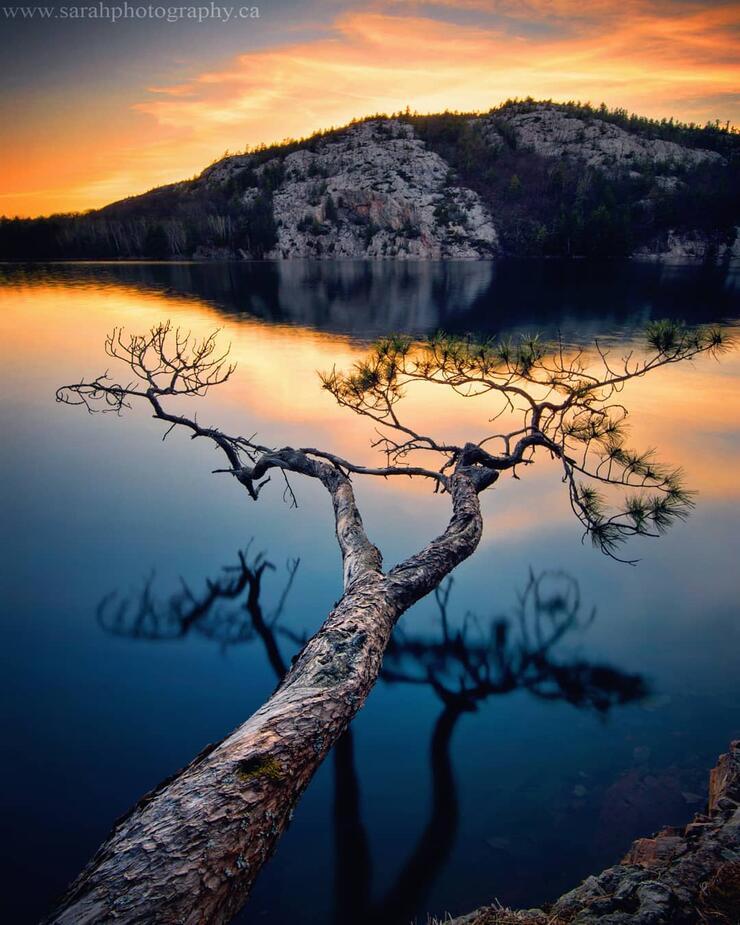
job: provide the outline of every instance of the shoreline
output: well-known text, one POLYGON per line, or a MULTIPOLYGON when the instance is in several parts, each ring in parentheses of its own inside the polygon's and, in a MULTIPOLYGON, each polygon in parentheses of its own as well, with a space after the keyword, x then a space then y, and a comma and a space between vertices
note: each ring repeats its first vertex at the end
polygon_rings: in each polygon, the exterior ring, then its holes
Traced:
POLYGON ((740 920, 740 740, 734 740, 710 772, 707 804, 704 812, 698 813, 685 827, 666 826, 653 836, 636 839, 621 862, 595 875, 589 876, 578 886, 543 908, 520 910, 506 909, 496 902, 459 917, 430 921, 429 925, 690 925, 694 923, 713 923, 717 925, 737 925, 740 920))

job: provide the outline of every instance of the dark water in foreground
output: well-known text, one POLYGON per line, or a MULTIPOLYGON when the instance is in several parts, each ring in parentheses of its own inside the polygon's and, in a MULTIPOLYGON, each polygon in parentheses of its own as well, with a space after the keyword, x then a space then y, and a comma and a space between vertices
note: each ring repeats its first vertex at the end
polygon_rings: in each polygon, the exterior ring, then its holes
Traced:
MULTIPOLYGON (((196 629, 182 635, 167 603, 183 577, 196 595, 248 546, 248 563, 261 551, 275 567, 264 575, 261 601, 283 662, 316 629, 340 592, 339 559, 326 498, 314 486, 298 483, 299 510, 289 510, 275 484, 253 505, 214 469, 213 452, 174 433, 163 445, 161 428, 139 408, 122 418, 89 416, 53 403, 56 386, 106 369, 102 338, 116 323, 140 330, 166 317, 197 332, 221 325, 240 366, 232 382, 202 400, 198 418, 275 443, 326 446, 353 458, 370 459, 371 428, 342 412, 318 386, 315 371, 353 362, 370 339, 384 332, 561 330, 567 346, 599 341, 626 353, 651 316, 736 324, 740 314, 739 271, 672 269, 621 264, 461 263, 457 264, 294 264, 0 266, 0 327, 2 335, 3 683, 5 758, 2 765, 4 922, 36 922, 97 846, 114 820, 140 795, 245 718, 274 689, 278 665, 254 631, 241 600, 220 600, 196 629), (140 620, 141 591, 148 585, 153 606, 140 620)), ((386 679, 378 684, 347 738, 319 771, 240 921, 303 924, 374 920, 393 925, 472 908, 495 897, 510 905, 535 905, 618 859, 633 837, 688 818, 704 800, 706 770, 740 728, 737 539, 740 509, 740 353, 666 370, 628 392, 636 445, 656 445, 700 493, 694 516, 663 539, 634 546, 638 567, 621 566, 583 545, 556 471, 538 463, 520 481, 504 480, 484 498, 486 533, 477 555, 457 571, 447 599, 424 601, 405 616, 386 679), (497 689, 458 710, 443 702, 430 677, 454 687, 467 668, 444 644, 440 611, 444 606, 451 632, 463 631, 473 651, 498 620, 504 662, 497 689), (603 691, 628 703, 604 711, 603 691), (538 672, 523 668, 530 653, 539 651, 538 672)), ((446 522, 447 503, 424 487, 359 481, 357 490, 369 532, 391 564, 426 542, 446 522)), ((415 422, 450 438, 481 429, 481 410, 447 397, 424 395, 408 400, 415 422)))

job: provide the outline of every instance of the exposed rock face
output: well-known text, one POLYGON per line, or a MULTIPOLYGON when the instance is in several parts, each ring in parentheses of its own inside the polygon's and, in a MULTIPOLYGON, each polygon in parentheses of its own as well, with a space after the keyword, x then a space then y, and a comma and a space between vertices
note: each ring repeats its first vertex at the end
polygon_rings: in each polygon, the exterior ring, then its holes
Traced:
MULTIPOLYGON (((384 257, 407 258, 480 258, 497 253, 497 237, 492 218, 476 193, 468 189, 447 185, 448 165, 415 137, 411 126, 395 120, 374 120, 351 126, 341 138, 324 141, 318 151, 298 150, 284 159, 284 180, 273 195, 274 212, 278 228, 278 242, 269 257, 384 257)), ((257 174, 274 166, 271 160, 257 170, 257 174)))
MULTIPOLYGON (((244 257, 297 258, 381 257, 401 259, 488 258, 502 252, 495 205, 460 183, 449 163, 416 135, 413 125, 401 118, 375 118, 310 141, 287 153, 276 150, 273 158, 249 154, 228 157, 205 170, 197 183, 208 188, 224 187, 251 171, 254 185, 240 193, 245 212, 256 207, 266 188, 270 189, 270 203, 278 241, 256 254, 248 243, 238 250, 244 257)), ((684 173, 705 163, 724 164, 723 158, 716 152, 634 133, 603 119, 581 116, 546 103, 513 105, 467 121, 470 128, 492 152, 503 152, 509 144, 548 160, 577 162, 589 171, 626 172, 635 177, 649 168, 655 190, 669 194, 685 186, 684 173)), ((701 260, 714 255, 706 235, 670 233, 641 248, 639 256, 654 260, 656 255, 675 262, 701 260)))
POLYGON ((671 230, 667 235, 647 246, 637 249, 633 256, 641 261, 659 261, 664 264, 702 263, 713 257, 718 262, 728 262, 740 260, 740 227, 736 227, 733 242, 717 241, 709 236, 696 233, 681 233, 671 230))
POLYGON ((734 226, 740 223, 737 163, 740 159, 740 137, 726 130, 659 123, 579 105, 528 101, 503 104, 484 115, 449 113, 370 118, 299 141, 291 141, 224 158, 205 169, 199 177, 150 191, 84 215, 37 221, 33 228, 0 219, 0 258, 89 257, 99 259, 224 259, 299 258, 482 259, 500 255, 574 257, 637 257, 670 262, 713 262, 740 258, 740 247, 734 226))
POLYGON ((546 104, 528 106, 518 113, 515 106, 505 120, 516 134, 518 144, 528 148, 545 157, 568 158, 579 161, 590 167, 609 169, 642 165, 648 163, 660 169, 667 179, 667 186, 676 182, 670 178, 674 170, 693 167, 710 161, 721 162, 723 157, 713 151, 684 147, 674 142, 649 138, 633 134, 616 125, 597 118, 588 121, 546 104))
POLYGON ((224 184, 230 180, 241 170, 250 166, 253 160, 253 156, 249 154, 241 155, 229 155, 211 165, 201 172, 198 178, 199 182, 214 188, 224 184))
POLYGON ((740 921, 740 741, 734 741, 710 774, 707 814, 699 814, 684 828, 667 827, 653 837, 636 840, 620 864, 586 880, 554 903, 548 910, 537 909, 515 912, 493 906, 454 920, 448 925, 501 925, 518 922, 522 925, 665 925, 686 925, 690 923, 713 922, 717 925, 737 925, 740 921))

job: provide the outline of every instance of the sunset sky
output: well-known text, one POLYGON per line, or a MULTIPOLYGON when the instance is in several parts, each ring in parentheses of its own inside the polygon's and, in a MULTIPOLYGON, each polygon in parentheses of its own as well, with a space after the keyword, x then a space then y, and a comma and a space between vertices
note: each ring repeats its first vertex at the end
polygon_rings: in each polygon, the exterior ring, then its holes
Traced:
MULTIPOLYGON (((740 3, 630 0, 376 0, 258 0, 259 18, 238 18, 241 0, 235 0, 231 20, 177 21, 12 18, 0 7, 0 215, 34 215, 92 208, 160 184, 192 176, 225 151, 305 134, 367 114, 410 107, 423 112, 449 109, 486 110, 510 96, 601 101, 647 115, 740 122, 740 3)), ((181 7, 191 0, 174 0, 163 7, 181 7)))

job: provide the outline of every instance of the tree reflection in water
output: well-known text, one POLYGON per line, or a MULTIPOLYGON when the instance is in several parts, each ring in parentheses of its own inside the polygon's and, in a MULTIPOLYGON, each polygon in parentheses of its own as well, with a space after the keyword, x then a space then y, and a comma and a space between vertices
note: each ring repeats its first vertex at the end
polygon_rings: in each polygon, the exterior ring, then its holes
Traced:
MULTIPOLYGON (((351 921, 365 925, 404 925, 416 915, 452 850, 460 816, 450 747, 453 734, 461 715, 474 712, 488 697, 523 690, 540 699, 565 701, 575 707, 605 716, 612 707, 644 699, 648 692, 643 678, 606 664, 557 657, 556 650, 567 635, 587 629, 596 617, 594 609, 584 615, 577 581, 565 572, 531 572, 512 612, 484 620, 469 612, 457 621, 450 616, 451 577, 435 593, 438 616, 435 633, 414 636, 397 627, 385 655, 381 678, 387 684, 426 685, 438 699, 441 708, 432 730, 429 753, 432 799, 427 823, 391 886, 377 899, 372 898, 372 858, 361 812, 361 796, 351 727, 334 748, 334 774, 335 896, 334 919, 337 924, 351 921)), ((225 567, 197 593, 185 581, 170 597, 160 598, 154 593, 154 575, 149 577, 138 594, 125 598, 114 592, 100 602, 96 620, 108 634, 152 641, 179 640, 195 634, 226 647, 260 641, 278 683, 290 666, 283 648, 297 653, 309 637, 281 623, 300 560, 288 560, 283 588, 275 604, 267 610, 263 600, 265 575, 277 569, 262 553, 250 556, 249 547, 239 552, 237 564, 225 567)))

